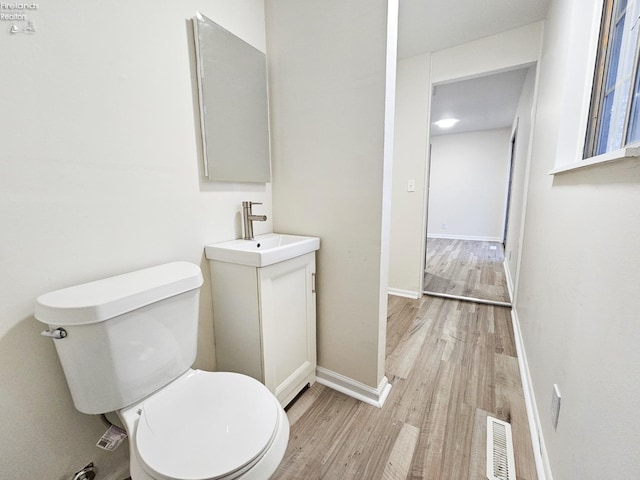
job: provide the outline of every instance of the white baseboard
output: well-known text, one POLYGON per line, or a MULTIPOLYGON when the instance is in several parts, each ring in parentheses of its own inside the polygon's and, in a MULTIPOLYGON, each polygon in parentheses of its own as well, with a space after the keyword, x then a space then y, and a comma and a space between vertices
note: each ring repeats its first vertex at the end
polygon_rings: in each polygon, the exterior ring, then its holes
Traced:
POLYGON ((523 341, 516 309, 512 308, 511 314, 519 366, 520 374, 522 382, 529 425, 537 474, 539 480, 553 480, 549 459, 542 431, 540 417, 536 402, 533 386, 523 341))
POLYGON ((385 375, 376 389, 345 376, 322 367, 316 367, 316 381, 321 384, 371 405, 382 408, 392 386, 385 375))
POLYGON ((427 238, 445 239, 460 240, 481 241, 498 242, 502 242, 502 238, 498 237, 482 236, 458 235, 452 234, 432 234, 427 234, 427 238))
POLYGON ((389 288, 388 290, 388 294, 391 295, 397 296, 414 299, 418 299, 422 296, 420 292, 413 291, 393 288, 389 288))

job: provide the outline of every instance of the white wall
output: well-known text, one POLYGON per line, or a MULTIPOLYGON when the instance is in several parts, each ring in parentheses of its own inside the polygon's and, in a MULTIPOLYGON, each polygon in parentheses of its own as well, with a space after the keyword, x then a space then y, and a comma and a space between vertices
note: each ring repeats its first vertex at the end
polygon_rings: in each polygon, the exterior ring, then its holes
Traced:
POLYGON ((389 282, 393 291, 406 295, 420 296, 420 271, 424 268, 420 261, 415 260, 424 257, 424 244, 422 240, 426 227, 426 218, 423 213, 426 202, 426 187, 429 128, 430 92, 426 87, 430 81, 430 53, 399 60, 397 74, 395 139, 394 150, 392 214, 391 221, 391 256, 389 282), (409 179, 415 181, 415 191, 409 193, 408 188, 409 179))
MULTIPOLYGON (((121 5, 116 2, 76 2, 64 0, 42 5, 32 15, 39 32, 33 35, 8 35, 9 23, 0 35, 0 61, 2 65, 0 177, 0 215, 3 232, 0 253, 0 419, 0 478, 66 479, 91 460, 101 471, 98 479, 126 477, 115 473, 128 455, 126 444, 111 455, 94 446, 104 429, 98 417, 80 414, 74 409, 52 341, 38 335, 43 327, 32 317, 35 297, 48 291, 115 274, 174 260, 186 260, 202 265, 208 278, 203 252, 204 244, 240 237, 240 201, 263 201, 260 212, 271 216, 271 185, 226 185, 202 183, 201 161, 191 28, 188 20, 199 10, 264 51, 265 39, 263 3, 259 0, 188 1, 176 3, 141 1, 121 5)), ((196 367, 214 368, 212 317, 208 282, 202 290, 199 351, 196 367)), ((271 221, 255 226, 260 233, 271 230, 271 221)))
POLYGON ((430 119, 422 117, 420 112, 428 102, 433 85, 497 72, 534 64, 538 59, 540 41, 543 29, 542 21, 533 24, 432 53, 426 56, 404 59, 399 62, 397 125, 396 130, 397 142, 394 160, 394 201, 392 205, 392 214, 390 288, 391 292, 419 295, 423 281, 424 249, 426 229, 417 227, 427 216, 426 190, 424 178, 420 176, 421 171, 427 174, 425 166, 420 167, 420 158, 426 159, 423 149, 428 142, 430 119), (416 177, 416 192, 411 198, 397 199, 404 195, 402 189, 406 190, 406 182, 414 173, 416 177), (401 107, 415 94, 415 109, 401 107), (430 69, 425 73, 426 66, 417 66, 422 61, 430 63, 430 69), (402 259, 396 266, 396 259, 402 259))
POLYGON ((433 237, 493 241, 502 241, 506 208, 509 161, 509 148, 511 132, 508 128, 456 134, 433 136, 432 139, 428 226, 427 235, 433 237))
POLYGON ((294 0, 266 2, 268 57, 271 98, 275 231, 321 236, 321 247, 318 253, 317 337, 319 366, 371 387, 377 387, 384 373, 384 324, 386 320, 386 302, 382 302, 380 288, 386 277, 381 260, 383 256, 384 173, 387 4, 387 0, 323 1, 301 2, 294 0))
POLYGON ((435 52, 432 55, 432 80, 433 84, 444 83, 484 75, 488 72, 496 72, 512 69, 536 62, 539 55, 539 42, 543 29, 543 22, 534 23, 435 52))
POLYGON ((540 66, 539 85, 525 223, 516 310, 523 336, 543 434, 554 478, 565 480, 613 478, 639 478, 640 412, 638 405, 640 394, 640 334, 638 286, 640 282, 640 166, 637 160, 627 160, 553 176, 547 173, 557 165, 572 162, 585 136, 576 121, 565 125, 566 105, 575 104, 583 111, 584 92, 591 80, 588 64, 592 59, 592 38, 597 35, 593 13, 600 10, 601 0, 554 0, 551 6, 545 30, 544 46, 540 66), (554 383, 558 384, 563 397, 557 431, 551 424, 551 396, 554 383))

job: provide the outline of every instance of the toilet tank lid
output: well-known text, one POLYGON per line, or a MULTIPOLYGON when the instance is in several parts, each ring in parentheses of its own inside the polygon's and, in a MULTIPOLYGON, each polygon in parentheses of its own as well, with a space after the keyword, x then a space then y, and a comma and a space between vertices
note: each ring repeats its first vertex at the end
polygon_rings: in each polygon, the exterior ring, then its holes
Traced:
POLYGON ((41 295, 36 299, 35 316, 41 322, 58 326, 87 324, 100 322, 156 302, 200 287, 203 282, 201 270, 197 265, 187 262, 174 262, 62 289, 41 295))

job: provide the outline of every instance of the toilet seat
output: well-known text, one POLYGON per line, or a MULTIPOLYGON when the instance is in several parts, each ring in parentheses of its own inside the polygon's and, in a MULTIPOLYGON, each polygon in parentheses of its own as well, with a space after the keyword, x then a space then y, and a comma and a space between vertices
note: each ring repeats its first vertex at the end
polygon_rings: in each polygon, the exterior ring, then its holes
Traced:
POLYGON ((278 430, 279 403, 264 385, 249 376, 225 372, 207 372, 196 370, 181 377, 139 405, 140 415, 135 433, 136 448, 143 467, 154 478, 165 480, 190 479, 211 479, 234 478, 252 467, 270 447, 278 430))

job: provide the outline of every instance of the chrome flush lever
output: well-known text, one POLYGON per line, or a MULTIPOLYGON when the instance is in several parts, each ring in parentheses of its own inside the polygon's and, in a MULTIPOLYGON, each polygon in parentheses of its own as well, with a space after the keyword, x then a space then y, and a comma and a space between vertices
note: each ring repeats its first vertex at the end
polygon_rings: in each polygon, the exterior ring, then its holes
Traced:
POLYGON ((48 337, 55 339, 61 339, 66 338, 68 334, 64 328, 57 328, 53 330, 45 330, 41 332, 42 337, 43 336, 48 337))

